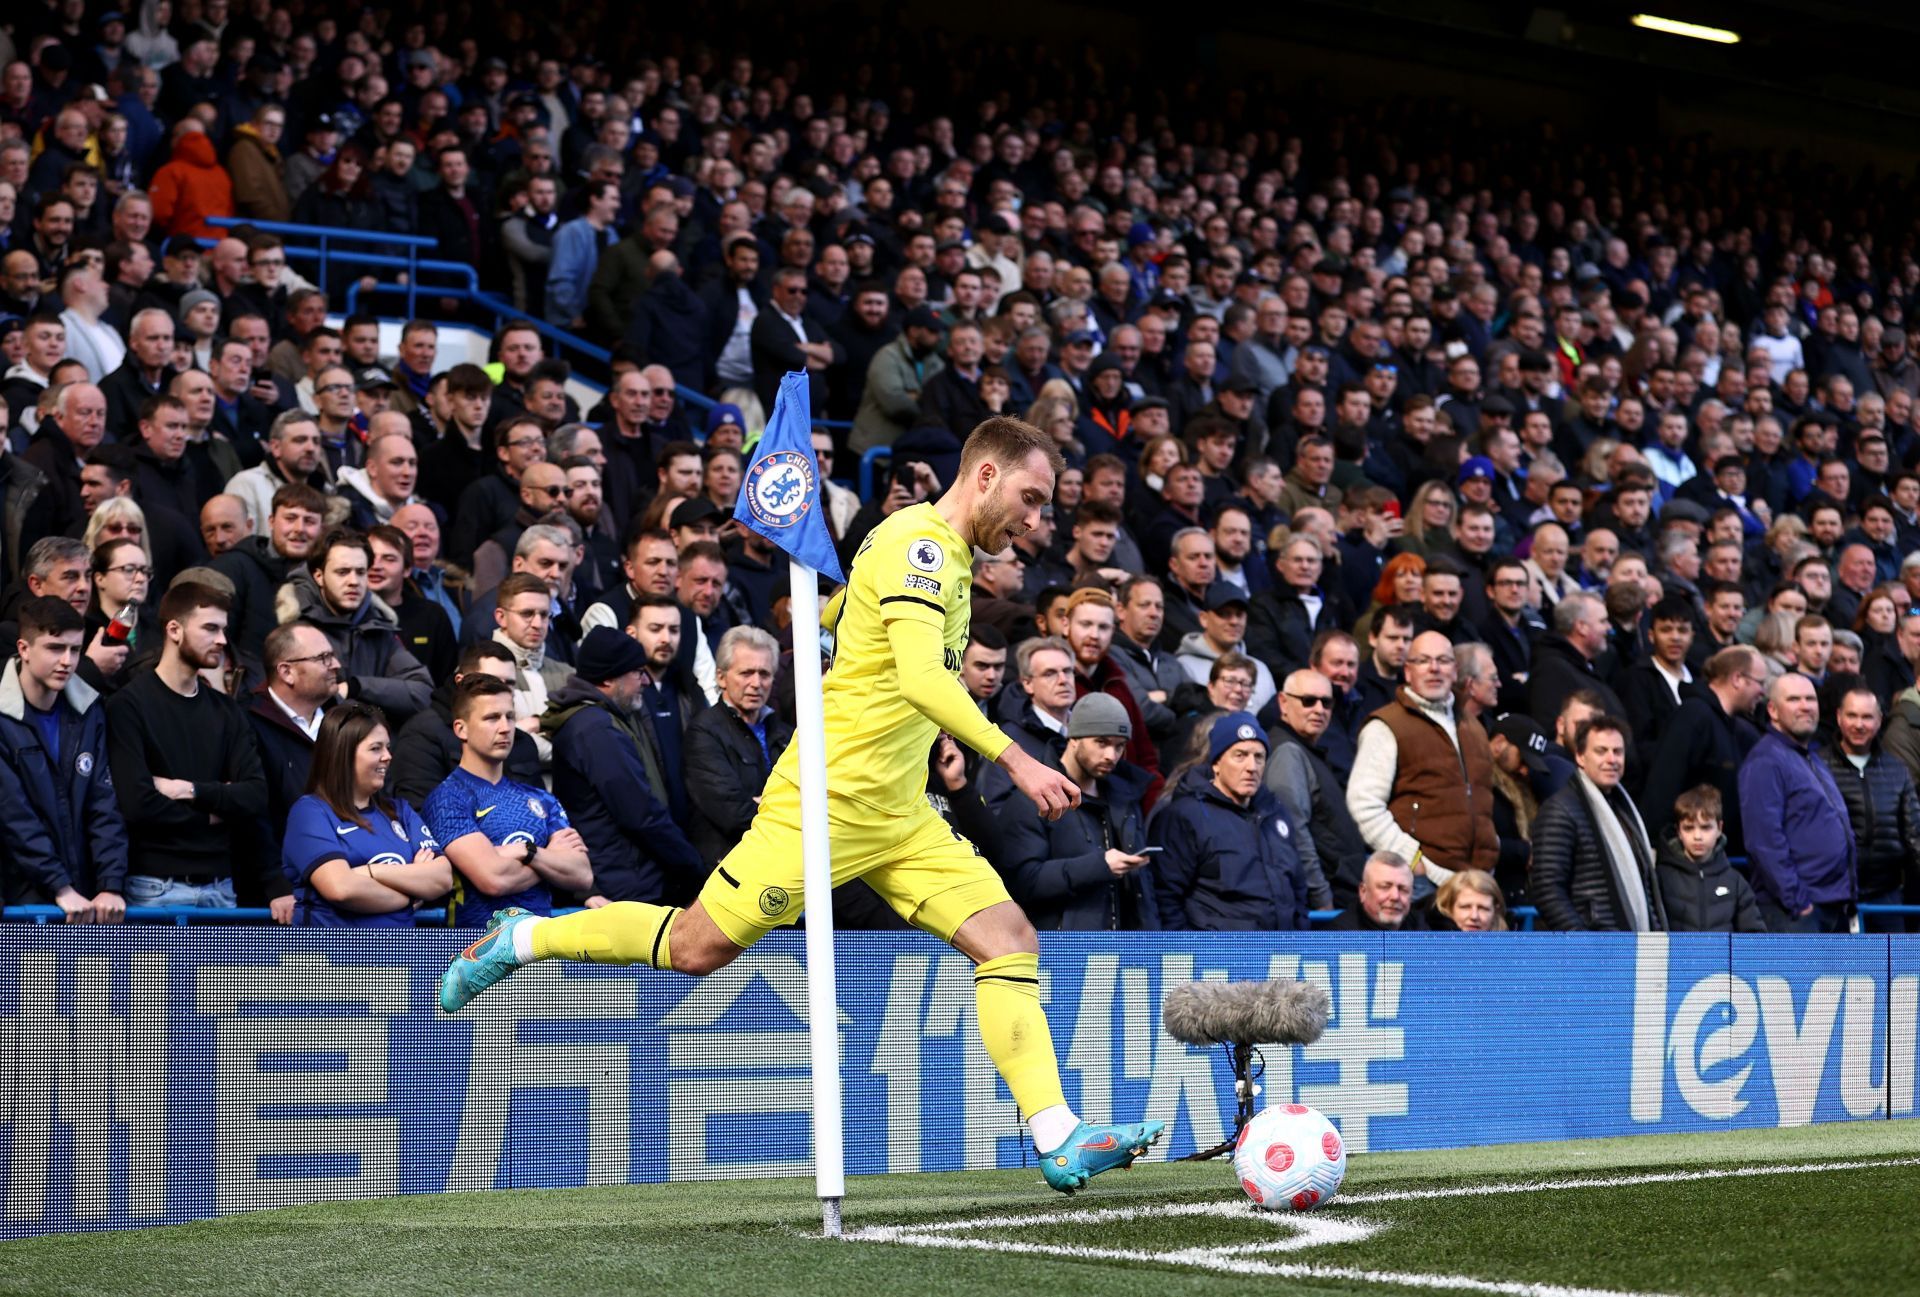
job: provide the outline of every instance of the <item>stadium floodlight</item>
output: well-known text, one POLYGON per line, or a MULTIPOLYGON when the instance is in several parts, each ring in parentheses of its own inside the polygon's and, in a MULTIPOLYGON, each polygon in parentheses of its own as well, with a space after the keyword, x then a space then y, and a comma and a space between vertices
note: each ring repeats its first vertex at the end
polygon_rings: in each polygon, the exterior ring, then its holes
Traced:
POLYGON ((1738 33, 1731 30, 1646 14, 1636 14, 1630 17, 1631 24, 1638 27, 1671 35, 1730 45, 1740 43, 1742 37, 1738 33))

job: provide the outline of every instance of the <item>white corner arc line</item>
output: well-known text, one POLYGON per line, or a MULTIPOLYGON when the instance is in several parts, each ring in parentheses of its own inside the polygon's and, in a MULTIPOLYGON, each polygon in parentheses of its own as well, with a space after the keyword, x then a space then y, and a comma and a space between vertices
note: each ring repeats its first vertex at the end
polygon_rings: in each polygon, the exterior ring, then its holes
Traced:
MULTIPOLYGON (((918 1247, 1188 1266, 1231 1273, 1295 1279, 1335 1280, 1436 1290, 1487 1293, 1503 1297, 1660 1297, 1653 1294, 1432 1273, 1373 1271, 1348 1267, 1260 1261, 1255 1256, 1317 1244, 1352 1241, 1351 1237, 1313 1237, 1322 1231, 1301 1227, 1310 1218, 1266 1214, 1239 1200, 1089 1209, 944 1221, 906 1226, 872 1226, 847 1233, 844 1242, 894 1243, 918 1247), (1302 1236, 1272 1243, 1160 1252, 968 1237, 973 1231, 1122 1222, 1143 1217, 1174 1218, 1187 1216, 1240 1216, 1293 1225, 1302 1236)), ((1328 1204, 1328 1208, 1417 1200, 1601 1188, 1762 1176, 1831 1172, 1920 1165, 1920 1157, 1758 1165, 1740 1167, 1509 1182, 1442 1188, 1379 1191, 1345 1196, 1328 1204)), ((1369 1235, 1379 1227, 1358 1219, 1343 1224, 1369 1235)))

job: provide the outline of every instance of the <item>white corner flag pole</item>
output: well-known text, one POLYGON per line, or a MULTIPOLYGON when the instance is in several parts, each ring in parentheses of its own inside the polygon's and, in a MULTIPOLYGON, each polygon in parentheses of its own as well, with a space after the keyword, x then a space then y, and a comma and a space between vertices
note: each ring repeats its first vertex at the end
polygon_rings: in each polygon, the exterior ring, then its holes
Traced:
POLYGON ((795 560, 790 567, 796 710, 803 853, 805 928, 816 1189, 822 1210, 824 1236, 837 1239, 842 1233, 841 1206, 845 1187, 841 1074, 840 1069, 823 708, 819 647, 820 613, 817 572, 795 560))

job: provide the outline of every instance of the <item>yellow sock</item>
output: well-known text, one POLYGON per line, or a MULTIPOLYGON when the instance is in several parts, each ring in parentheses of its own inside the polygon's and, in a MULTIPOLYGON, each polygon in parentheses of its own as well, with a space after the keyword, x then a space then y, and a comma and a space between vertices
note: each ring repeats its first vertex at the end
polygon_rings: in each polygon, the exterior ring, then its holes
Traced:
POLYGON ((1037 954, 1016 952, 978 964, 975 975, 977 1014, 983 1044, 1015 1098, 1023 1121, 1039 1111, 1066 1104, 1049 1026, 1040 1002, 1037 954))
POLYGON ((549 918, 532 925, 531 940, 533 959, 557 958, 603 964, 643 964, 670 971, 669 933, 680 908, 637 902, 614 902, 600 908, 549 918))

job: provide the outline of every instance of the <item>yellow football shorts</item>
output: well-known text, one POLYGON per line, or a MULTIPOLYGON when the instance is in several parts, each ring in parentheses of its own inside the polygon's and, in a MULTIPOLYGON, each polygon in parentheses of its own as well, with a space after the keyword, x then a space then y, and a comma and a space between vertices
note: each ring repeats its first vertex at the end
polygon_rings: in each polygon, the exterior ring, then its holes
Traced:
MULTIPOLYGON (((925 802, 912 816, 890 816, 853 801, 828 795, 828 812, 834 886, 862 878, 907 922, 948 942, 968 918, 984 909, 1011 899, 997 870, 925 802)), ((724 935, 740 947, 749 947, 774 927, 796 923, 802 912, 804 884, 798 787, 783 778, 769 778, 761 805, 748 832, 707 879, 699 899, 724 935)))

